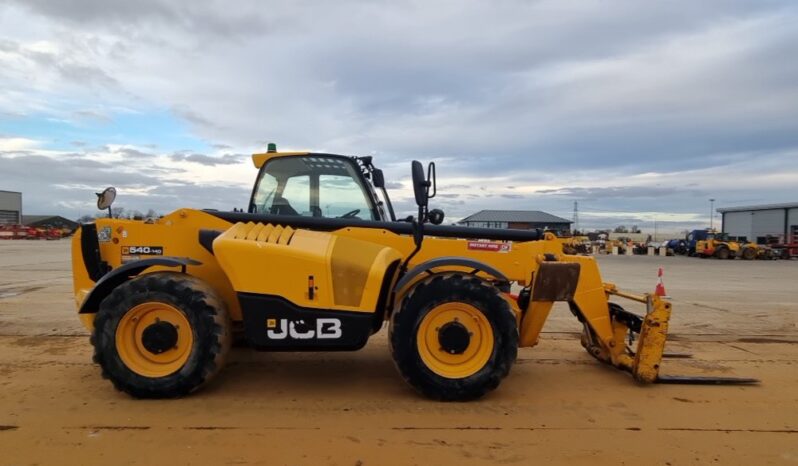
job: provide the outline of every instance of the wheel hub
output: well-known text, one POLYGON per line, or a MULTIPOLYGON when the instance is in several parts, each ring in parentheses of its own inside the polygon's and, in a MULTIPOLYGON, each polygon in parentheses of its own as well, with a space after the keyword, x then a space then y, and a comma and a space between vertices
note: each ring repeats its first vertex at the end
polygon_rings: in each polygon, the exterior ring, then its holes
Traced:
POLYGON ((468 330, 464 325, 457 321, 452 321, 443 325, 438 332, 438 340, 442 350, 450 354, 463 354, 470 344, 470 334, 468 330))
POLYGON ((176 347, 178 339, 178 329, 171 323, 164 321, 158 321, 144 328, 141 339, 143 347, 152 354, 160 354, 176 347))

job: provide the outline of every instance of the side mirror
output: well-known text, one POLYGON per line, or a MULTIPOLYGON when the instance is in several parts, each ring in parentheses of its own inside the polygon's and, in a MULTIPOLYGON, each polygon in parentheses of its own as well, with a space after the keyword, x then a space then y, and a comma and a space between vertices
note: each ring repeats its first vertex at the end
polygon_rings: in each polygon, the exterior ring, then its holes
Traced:
POLYGON ((422 164, 418 161, 414 160, 411 166, 412 178, 415 200, 417 205, 421 208, 426 206, 428 202, 428 190, 430 185, 425 176, 422 164))
POLYGON ((99 210, 105 210, 110 208, 114 201, 116 196, 116 189, 113 187, 108 187, 100 193, 96 193, 97 197, 97 206, 99 210))
POLYGON ((381 169, 374 169, 372 172, 372 179, 373 183, 376 188, 384 188, 385 186, 385 182, 384 175, 381 169))

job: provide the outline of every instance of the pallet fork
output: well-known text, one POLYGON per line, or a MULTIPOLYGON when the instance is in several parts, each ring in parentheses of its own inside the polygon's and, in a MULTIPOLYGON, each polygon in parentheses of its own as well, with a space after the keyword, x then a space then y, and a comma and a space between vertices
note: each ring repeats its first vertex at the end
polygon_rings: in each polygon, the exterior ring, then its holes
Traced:
POLYGON ((730 385, 745 385, 758 384, 759 380, 754 378, 736 377, 665 375, 659 374, 663 358, 691 358, 689 354, 670 354, 664 352, 672 309, 671 303, 652 293, 637 295, 621 291, 613 284, 605 284, 605 290, 608 295, 632 300, 646 305, 646 315, 642 317, 627 311, 615 303, 609 303, 612 320, 613 339, 608 346, 603 345, 585 323, 586 329, 583 335, 582 343, 586 350, 598 360, 631 373, 635 380, 642 383, 675 384, 730 385), (633 349, 635 339, 638 345, 633 349))

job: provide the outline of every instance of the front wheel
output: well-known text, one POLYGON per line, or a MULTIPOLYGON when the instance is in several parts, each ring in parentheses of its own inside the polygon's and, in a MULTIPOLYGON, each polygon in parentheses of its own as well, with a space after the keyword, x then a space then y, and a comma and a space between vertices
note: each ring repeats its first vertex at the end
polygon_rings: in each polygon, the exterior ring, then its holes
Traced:
POLYGON ((391 318, 390 342, 394 360, 404 379, 419 392, 430 398, 448 401, 462 401, 478 398, 496 388, 509 371, 516 358, 518 346, 518 331, 515 318, 509 305, 494 286, 476 277, 454 274, 435 276, 417 285, 403 301, 401 308, 391 318))
POLYGON ((208 285, 195 277, 171 272, 159 272, 139 276, 119 286, 103 301, 97 314, 91 339, 95 351, 94 359, 102 368, 103 376, 111 380, 116 388, 138 398, 169 398, 185 395, 195 390, 213 377, 221 367, 231 344, 230 319, 222 302, 208 285))

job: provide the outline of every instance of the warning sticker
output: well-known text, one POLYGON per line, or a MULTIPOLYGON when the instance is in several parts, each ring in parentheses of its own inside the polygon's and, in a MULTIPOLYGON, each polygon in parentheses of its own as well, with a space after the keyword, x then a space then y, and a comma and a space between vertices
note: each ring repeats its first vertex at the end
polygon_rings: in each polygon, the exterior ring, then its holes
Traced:
POLYGON ((103 228, 97 231, 98 239, 99 242, 103 243, 110 242, 112 238, 112 231, 111 227, 103 227, 103 228))
POLYGON ((507 253, 511 251, 512 243, 494 242, 469 241, 467 246, 469 250, 477 250, 493 252, 507 253))

